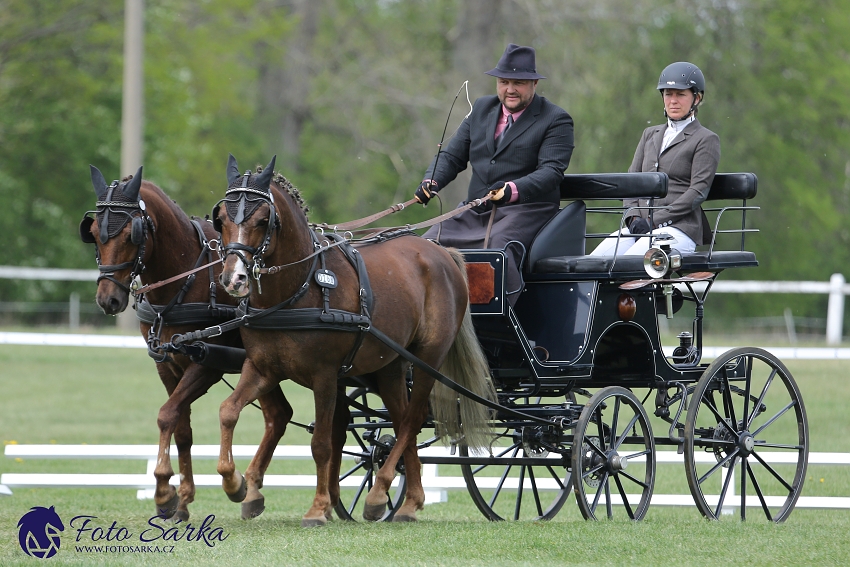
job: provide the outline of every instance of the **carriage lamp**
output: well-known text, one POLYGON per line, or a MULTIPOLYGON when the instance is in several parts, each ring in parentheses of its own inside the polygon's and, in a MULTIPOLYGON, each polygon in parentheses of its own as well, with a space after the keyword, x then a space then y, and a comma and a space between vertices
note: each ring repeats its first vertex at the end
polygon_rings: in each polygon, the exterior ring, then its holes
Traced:
MULTIPOLYGON (((672 236, 662 234, 654 239, 653 247, 648 250, 644 257, 644 269, 649 276, 654 279, 662 278, 681 267, 681 253, 670 245, 675 242, 672 236)), ((665 282, 661 285, 666 304, 666 319, 673 319, 673 307, 672 303, 673 285, 669 282, 665 282)))
POLYGON ((666 276, 672 271, 681 268, 681 253, 677 250, 672 248, 671 244, 676 241, 670 236, 665 234, 656 237, 653 246, 645 253, 643 265, 646 272, 652 279, 658 279, 666 276))

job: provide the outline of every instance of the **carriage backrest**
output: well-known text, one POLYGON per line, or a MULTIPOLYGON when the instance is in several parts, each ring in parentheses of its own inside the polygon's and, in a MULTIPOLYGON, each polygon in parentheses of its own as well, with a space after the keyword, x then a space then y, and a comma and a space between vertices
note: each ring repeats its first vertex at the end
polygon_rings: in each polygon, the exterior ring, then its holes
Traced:
POLYGON ((717 173, 711 186, 707 200, 724 200, 739 199, 741 200, 754 198, 757 192, 757 176, 753 173, 717 173))
POLYGON ((587 199, 618 199, 658 197, 666 197, 668 177, 666 173, 660 172, 643 172, 639 173, 604 173, 582 174, 565 174, 560 186, 561 200, 587 199))
MULTIPOLYGON (((561 198, 575 201, 565 207, 539 232, 528 253, 527 271, 540 271, 539 261, 549 259, 561 259, 583 265, 597 261, 603 263, 610 260, 585 258, 585 238, 602 237, 606 234, 593 234, 583 235, 586 223, 584 216, 585 212, 611 212, 611 207, 585 209, 584 202, 578 199, 599 200, 613 200, 643 198, 659 198, 667 195, 668 176, 662 172, 644 172, 640 173, 605 173, 565 175, 560 187, 561 198)), ((734 200, 745 201, 754 198, 757 192, 757 176, 752 173, 716 173, 707 200, 734 200)), ((716 219, 710 223, 710 228, 716 230, 711 239, 708 256, 709 260, 729 253, 714 253, 714 241, 718 233, 741 233, 740 253, 744 253, 743 235, 758 230, 746 228, 746 211, 757 208, 740 204, 711 208, 703 206, 704 210, 721 214, 726 211, 738 211, 742 214, 741 228, 721 230, 716 227, 716 219)), ((729 259, 728 265, 757 265, 754 257, 740 258, 736 256, 729 259)), ((629 259, 620 259, 617 267, 623 269, 629 266, 629 259)), ((700 269, 717 267, 709 262, 700 269)), ((554 271, 574 271, 555 266, 554 271)), ((608 267, 601 267, 595 271, 606 272, 608 267)), ((641 264, 635 269, 640 273, 641 264)))

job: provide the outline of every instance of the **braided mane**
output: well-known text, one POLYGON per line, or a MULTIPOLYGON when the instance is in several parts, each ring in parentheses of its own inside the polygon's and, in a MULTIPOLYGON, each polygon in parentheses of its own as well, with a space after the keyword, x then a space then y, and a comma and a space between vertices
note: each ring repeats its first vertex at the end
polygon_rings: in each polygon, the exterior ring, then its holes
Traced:
MULTIPOLYGON (((288 193, 298 205, 306 216, 308 216, 309 208, 300 192, 286 177, 279 173, 274 173, 273 180, 280 188, 288 193)), ((258 173, 262 172, 262 168, 258 167, 258 173)))

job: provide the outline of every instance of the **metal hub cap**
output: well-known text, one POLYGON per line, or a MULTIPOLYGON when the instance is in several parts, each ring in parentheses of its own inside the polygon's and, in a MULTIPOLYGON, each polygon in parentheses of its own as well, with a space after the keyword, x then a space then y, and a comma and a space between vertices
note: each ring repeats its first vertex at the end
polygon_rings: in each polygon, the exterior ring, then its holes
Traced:
POLYGON ((753 436, 749 432, 745 432, 741 433, 738 440, 738 446, 742 453, 748 455, 752 453, 755 444, 753 436))
POLYGON ((615 473, 619 471, 627 469, 628 462, 626 459, 622 459, 616 451, 611 453, 608 457, 608 466, 610 471, 615 473))

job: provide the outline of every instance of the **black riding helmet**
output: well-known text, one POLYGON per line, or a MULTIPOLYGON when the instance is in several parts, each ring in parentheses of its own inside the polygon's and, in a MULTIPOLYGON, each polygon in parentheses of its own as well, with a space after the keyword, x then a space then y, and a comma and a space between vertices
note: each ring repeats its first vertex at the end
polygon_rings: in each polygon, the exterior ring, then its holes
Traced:
POLYGON ((703 101, 705 88, 705 79, 700 69, 694 64, 687 62, 676 62, 666 66, 659 77, 657 89, 663 94, 664 89, 690 90, 694 93, 695 97, 694 103, 688 115, 683 118, 684 119, 693 114, 699 104, 696 99, 696 95, 699 95, 699 102, 703 101))

